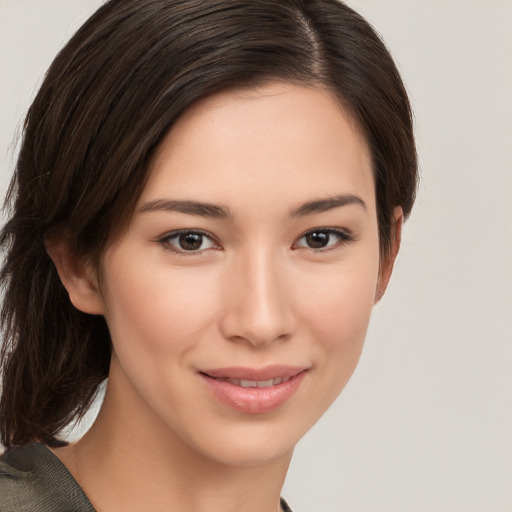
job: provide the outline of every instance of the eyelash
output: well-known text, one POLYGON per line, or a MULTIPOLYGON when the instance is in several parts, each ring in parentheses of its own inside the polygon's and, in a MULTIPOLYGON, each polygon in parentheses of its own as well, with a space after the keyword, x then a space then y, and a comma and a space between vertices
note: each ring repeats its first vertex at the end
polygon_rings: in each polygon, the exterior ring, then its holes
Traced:
POLYGON ((172 232, 159 239, 158 242, 161 243, 165 250, 167 250, 180 256, 196 256, 202 254, 206 249, 201 250, 187 251, 182 249, 180 250, 173 247, 170 242, 171 240, 176 239, 181 235, 185 235, 192 234, 201 236, 206 238, 216 243, 213 237, 207 233, 199 230, 188 229, 184 230, 176 231, 172 232))
POLYGON ((329 236, 329 242, 331 241, 330 237, 334 237, 339 242, 331 246, 327 246, 326 248, 321 248, 317 249, 309 247, 303 247, 313 253, 324 253, 332 251, 338 249, 339 247, 355 241, 355 237, 349 232, 337 229, 327 228, 317 228, 309 231, 303 234, 299 239, 300 240, 309 235, 316 234, 324 234, 329 236))
MULTIPOLYGON (((170 242, 172 240, 178 239, 180 235, 194 234, 208 239, 215 243, 217 243, 213 237, 207 233, 203 231, 191 229, 175 231, 167 234, 157 241, 164 247, 164 249, 180 256, 195 256, 200 255, 209 249, 187 251, 182 249, 177 249, 172 246, 170 242)), ((346 231, 329 228, 319 228, 317 229, 310 230, 302 235, 298 240, 300 240, 309 235, 316 234, 327 234, 329 237, 334 236, 338 241, 338 243, 331 247, 317 249, 309 247, 303 247, 310 252, 317 253, 324 253, 329 252, 349 243, 355 241, 355 237, 346 231)))

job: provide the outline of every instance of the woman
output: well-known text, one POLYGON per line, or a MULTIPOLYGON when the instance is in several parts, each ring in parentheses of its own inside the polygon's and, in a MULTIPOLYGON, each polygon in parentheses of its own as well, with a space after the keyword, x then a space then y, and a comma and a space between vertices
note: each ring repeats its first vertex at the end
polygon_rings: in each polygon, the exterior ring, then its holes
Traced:
POLYGON ((21 152, 9 196, 12 212, 0 238, 7 254, 1 276, 6 291, 2 315, 5 337, 2 356, 3 392, 0 408, 3 445, 0 510, 181 510, 266 511, 289 510, 280 494, 295 444, 326 410, 346 384, 358 361, 372 308, 385 291, 399 247, 402 224, 412 208, 416 182, 416 159, 409 102, 394 63, 377 35, 359 15, 337 0, 261 0, 252 3, 235 0, 110 0, 90 18, 55 59, 27 116, 21 152), (77 443, 58 442, 59 431, 85 413, 103 380, 109 378, 103 406, 92 428, 77 443))

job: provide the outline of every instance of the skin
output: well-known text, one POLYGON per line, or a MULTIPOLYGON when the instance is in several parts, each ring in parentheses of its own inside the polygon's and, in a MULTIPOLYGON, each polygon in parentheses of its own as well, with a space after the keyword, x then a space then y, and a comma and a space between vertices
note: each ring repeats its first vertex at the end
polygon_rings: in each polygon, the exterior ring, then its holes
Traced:
POLYGON ((397 207, 395 238, 390 257, 380 258, 374 185, 368 147, 356 127, 331 94, 321 89, 287 84, 272 84, 252 90, 223 92, 197 103, 176 123, 157 152, 151 173, 124 237, 104 252, 99 284, 93 271, 85 262, 71 253, 64 240, 47 247, 75 306, 85 312, 104 315, 112 335, 113 353, 106 398, 94 426, 79 442, 56 450, 99 512, 149 510, 274 512, 279 509, 279 497, 295 444, 312 427, 345 386, 360 357, 372 308, 387 285, 400 240, 401 210, 397 207), (197 369, 238 366, 258 368, 275 363, 307 368, 297 392, 279 408, 260 414, 249 414, 224 405, 207 388, 197 369), (157 201, 182 200, 207 202, 227 208, 233 216, 225 220, 158 208, 157 201), (352 203, 301 216, 290 217, 290 212, 308 202, 343 195, 358 198, 352 203), (177 255, 172 249, 186 252, 172 232, 185 229, 206 232, 199 249, 177 255), (326 246, 314 251, 306 234, 328 228, 341 231, 348 240, 327 236, 326 246))

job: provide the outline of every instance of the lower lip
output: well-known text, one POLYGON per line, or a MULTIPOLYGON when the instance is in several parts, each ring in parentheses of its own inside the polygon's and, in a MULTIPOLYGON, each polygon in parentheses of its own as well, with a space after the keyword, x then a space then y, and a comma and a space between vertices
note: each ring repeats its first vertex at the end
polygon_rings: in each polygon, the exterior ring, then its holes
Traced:
POLYGON ((236 410, 249 414, 260 414, 272 411, 278 408, 287 402, 297 391, 307 371, 302 371, 285 382, 266 388, 246 388, 216 379, 204 374, 200 374, 206 384, 220 402, 236 410))

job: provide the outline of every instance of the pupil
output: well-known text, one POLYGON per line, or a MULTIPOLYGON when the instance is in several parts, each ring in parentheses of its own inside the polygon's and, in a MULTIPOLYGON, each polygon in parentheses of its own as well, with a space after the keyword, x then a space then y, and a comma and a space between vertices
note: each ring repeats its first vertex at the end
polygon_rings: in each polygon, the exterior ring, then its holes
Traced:
POLYGON ((320 248, 325 247, 328 242, 329 238, 329 234, 324 232, 315 232, 308 235, 307 234, 308 242, 311 248, 320 248))
POLYGON ((190 250, 194 250, 199 249, 202 243, 202 235, 193 233, 188 233, 186 234, 182 234, 179 238, 180 246, 184 249, 190 250))

